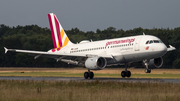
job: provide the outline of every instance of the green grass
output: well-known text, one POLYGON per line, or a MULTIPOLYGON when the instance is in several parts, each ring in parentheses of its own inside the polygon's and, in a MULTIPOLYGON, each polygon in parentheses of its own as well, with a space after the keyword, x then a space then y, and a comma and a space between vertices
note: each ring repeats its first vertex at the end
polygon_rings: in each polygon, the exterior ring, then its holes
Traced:
POLYGON ((180 97, 180 88, 179 84, 167 83, 156 83, 158 82, 153 83, 149 82, 145 83, 137 82, 138 83, 127 82, 109 81, 105 82, 101 81, 98 80, 89 82, 83 81, 75 82, 77 81, 41 81, 21 80, 0 80, 0 101, 179 101, 180 97))
MULTIPOLYGON (((25 76, 40 77, 83 77, 83 73, 76 73, 60 72, 27 72, 23 73, 17 72, 2 72, 1 71, 0 76, 25 76)), ((180 74, 170 74, 165 73, 161 74, 133 74, 132 73, 131 78, 171 78, 180 79, 180 74)), ((108 74, 96 73, 95 72, 94 77, 104 77, 121 78, 121 74, 108 74)))
POLYGON ((27 72, 23 73, 17 72, 3 72, 5 73, 0 73, 0 76, 30 76, 37 77, 35 76, 39 77, 38 76, 44 77, 42 76, 47 77, 80 77, 84 75, 80 73, 73 73, 59 72, 27 72))
POLYGON ((176 79, 180 79, 180 74, 132 74, 131 78, 132 77, 137 78, 169 78, 174 79, 172 78, 176 79))

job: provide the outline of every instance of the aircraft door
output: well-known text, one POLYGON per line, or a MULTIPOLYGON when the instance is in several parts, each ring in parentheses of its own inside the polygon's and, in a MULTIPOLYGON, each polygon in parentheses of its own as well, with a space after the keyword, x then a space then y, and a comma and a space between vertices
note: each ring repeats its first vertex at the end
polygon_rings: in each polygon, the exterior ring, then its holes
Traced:
POLYGON ((135 39, 135 43, 134 48, 135 51, 140 51, 139 45, 140 43, 141 37, 139 37, 135 39))

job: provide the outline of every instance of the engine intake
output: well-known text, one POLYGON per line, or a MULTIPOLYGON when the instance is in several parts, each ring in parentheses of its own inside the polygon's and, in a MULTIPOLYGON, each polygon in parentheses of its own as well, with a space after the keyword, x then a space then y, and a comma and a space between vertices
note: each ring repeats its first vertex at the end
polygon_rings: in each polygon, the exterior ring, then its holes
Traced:
MULTIPOLYGON (((148 63, 148 68, 150 69, 159 68, 163 65, 163 61, 162 57, 158 57, 160 58, 150 59, 148 63)), ((143 63, 144 68, 145 66, 145 64, 143 63)))
POLYGON ((106 67, 107 63, 106 59, 102 57, 90 57, 92 58, 87 58, 87 60, 85 62, 85 66, 87 69, 94 70, 100 70, 106 67))

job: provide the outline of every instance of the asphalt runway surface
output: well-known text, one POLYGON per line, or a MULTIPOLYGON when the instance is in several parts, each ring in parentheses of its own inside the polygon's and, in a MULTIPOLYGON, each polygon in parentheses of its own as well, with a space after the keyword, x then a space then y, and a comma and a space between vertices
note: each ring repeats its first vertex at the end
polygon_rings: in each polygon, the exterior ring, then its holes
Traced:
POLYGON ((154 79, 148 78, 115 78, 99 77, 95 77, 92 79, 86 79, 82 77, 27 77, 23 76, 25 77, 21 76, 0 76, 0 80, 35 80, 40 81, 44 80, 49 81, 97 81, 95 80, 104 81, 111 81, 126 82, 141 82, 143 83, 148 82, 152 82, 156 83, 154 82, 165 83, 180 83, 180 79, 159 79, 161 78, 157 79, 159 78, 154 79))

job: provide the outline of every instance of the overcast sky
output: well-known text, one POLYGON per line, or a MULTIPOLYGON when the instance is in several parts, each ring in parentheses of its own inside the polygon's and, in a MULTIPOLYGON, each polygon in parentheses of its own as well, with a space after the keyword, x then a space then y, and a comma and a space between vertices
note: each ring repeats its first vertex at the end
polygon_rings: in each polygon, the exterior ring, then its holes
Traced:
POLYGON ((65 30, 69 30, 76 27, 83 31, 96 31, 96 29, 103 30, 111 26, 117 29, 121 29, 126 30, 133 29, 139 27, 151 29, 155 27, 156 28, 173 28, 180 27, 180 0, 0 0, 0 24, 4 24, 8 26, 13 26, 22 25, 22 26, 35 24, 41 27, 49 27, 49 23, 47 14, 54 12, 65 30))

